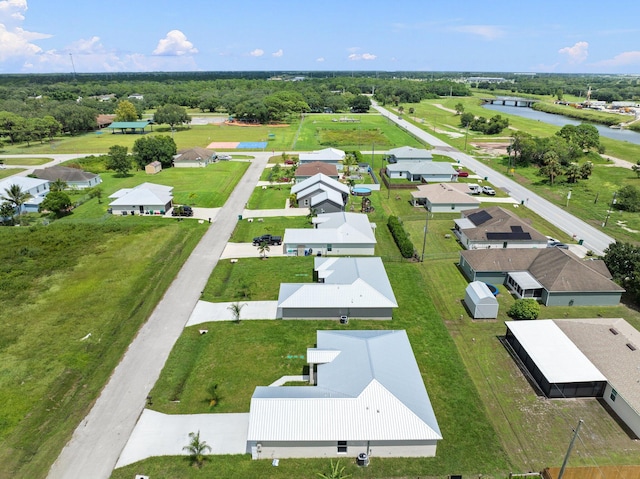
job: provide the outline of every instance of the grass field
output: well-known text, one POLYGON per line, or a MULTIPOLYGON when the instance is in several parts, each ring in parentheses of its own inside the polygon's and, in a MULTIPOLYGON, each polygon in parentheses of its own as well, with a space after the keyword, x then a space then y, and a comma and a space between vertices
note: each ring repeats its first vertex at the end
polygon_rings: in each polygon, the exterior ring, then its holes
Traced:
POLYGON ((271 186, 264 189, 261 187, 255 188, 247 204, 247 209, 277 209, 284 208, 290 195, 290 185, 288 184, 271 186))
POLYGON ((24 170, 21 168, 2 168, 4 169, 0 169, 0 179, 2 179, 16 174, 24 170))
POLYGON ((30 166, 36 166, 44 164, 50 162, 52 158, 2 158, 2 163, 9 166, 13 165, 30 166))
POLYGON ((104 226, 56 223, 44 228, 0 228, 0 234, 4 247, 0 253, 0 295, 3 306, 0 310, 0 469, 0 478, 22 478, 45 477, 49 468, 79 422, 83 418, 140 326, 145 320, 206 228, 196 222, 152 221, 104 226))

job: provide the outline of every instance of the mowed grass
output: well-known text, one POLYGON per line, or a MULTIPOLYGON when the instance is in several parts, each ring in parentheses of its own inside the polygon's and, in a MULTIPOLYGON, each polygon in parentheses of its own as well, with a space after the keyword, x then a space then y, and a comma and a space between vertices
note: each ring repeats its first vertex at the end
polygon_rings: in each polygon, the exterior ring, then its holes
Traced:
POLYGON ((283 185, 275 185, 264 188, 262 187, 255 188, 247 204, 247 209, 278 209, 285 208, 286 202, 290 195, 290 184, 285 184, 283 185))
MULTIPOLYGON (((286 228, 312 228, 311 221, 304 216, 293 216, 291 217, 272 217, 256 218, 251 222, 244 220, 238 222, 234 231, 229 242, 239 243, 244 242, 251 242, 253 238, 265 234, 269 234, 279 236, 283 236, 286 228)), ((273 246, 279 248, 282 246, 273 246)))
POLYGON ((4 169, 0 169, 0 179, 2 179, 16 174, 24 170, 21 168, 2 168, 4 169))
POLYGON ((144 322, 207 227, 194 222, 150 224, 108 225, 103 226, 55 223, 47 227, 19 228, 0 228, 0 234, 4 247, 0 253, 0 295, 3 306, 0 310, 0 465, 0 479, 45 477, 49 468, 99 393, 140 326, 144 322))
POLYGON ((422 143, 397 126, 391 121, 377 114, 363 114, 361 115, 345 115, 360 120, 358 123, 342 123, 337 120, 344 115, 307 115, 304 119, 295 143, 295 150, 315 150, 330 147, 338 148, 344 150, 385 150, 396 147, 405 146, 424 147, 422 143))
POLYGON ((145 182, 149 182, 173 187, 173 198, 174 204, 183 204, 206 208, 222 207, 249 166, 249 162, 240 162, 226 161, 212 164, 204 168, 168 168, 155 175, 149 175, 142 171, 132 171, 127 177, 121 177, 111 171, 99 173, 103 182, 99 185, 103 192, 101 198, 88 199, 83 191, 71 192, 71 199, 76 202, 81 201, 82 205, 74 209, 72 214, 64 218, 63 221, 83 221, 99 222, 128 219, 107 214, 108 205, 112 200, 107 197, 122 188, 132 188, 145 182))
POLYGON ((2 161, 5 165, 35 166, 42 165, 51 161, 52 161, 52 158, 3 158, 2 161))

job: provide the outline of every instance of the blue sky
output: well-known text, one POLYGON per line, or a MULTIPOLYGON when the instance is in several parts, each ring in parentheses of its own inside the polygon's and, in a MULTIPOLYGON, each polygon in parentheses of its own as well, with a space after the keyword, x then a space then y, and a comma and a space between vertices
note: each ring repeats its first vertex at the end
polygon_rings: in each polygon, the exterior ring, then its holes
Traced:
POLYGON ((564 0, 527 2, 527 9, 515 0, 456 1, 408 0, 284 0, 278 1, 260 0, 153 0, 114 0, 103 2, 92 0, 0 0, 0 73, 90 72, 186 71, 310 71, 326 70, 349 71, 457 71, 490 72, 623 73, 640 74, 640 0, 620 0, 613 2, 564 0))

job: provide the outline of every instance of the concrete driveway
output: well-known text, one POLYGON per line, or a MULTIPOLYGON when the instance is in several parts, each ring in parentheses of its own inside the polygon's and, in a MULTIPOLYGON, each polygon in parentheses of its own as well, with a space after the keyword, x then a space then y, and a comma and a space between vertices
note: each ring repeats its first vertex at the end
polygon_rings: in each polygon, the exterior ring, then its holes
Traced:
MULTIPOLYGON (((215 303, 204 301, 198 301, 186 325, 187 327, 208 322, 219 321, 231 321, 235 319, 229 308, 234 302, 227 302, 215 303)), ((241 311, 241 320, 271 320, 276 319, 277 301, 239 301, 244 305, 241 311)))
POLYGON ((167 415, 148 409, 144 409, 116 464, 116 468, 122 467, 153 456, 180 455, 189 455, 182 449, 190 443, 189 433, 200 431, 200 439, 205 441, 212 449, 210 455, 245 454, 249 420, 249 413, 180 415, 167 415))
MULTIPOLYGON (((252 243, 227 243, 227 244, 220 258, 220 259, 241 258, 256 258, 261 256, 258 250, 258 247, 253 245, 252 243)), ((267 257, 275 257, 286 256, 282 245, 274 245, 269 247, 271 249, 266 254, 267 257)))

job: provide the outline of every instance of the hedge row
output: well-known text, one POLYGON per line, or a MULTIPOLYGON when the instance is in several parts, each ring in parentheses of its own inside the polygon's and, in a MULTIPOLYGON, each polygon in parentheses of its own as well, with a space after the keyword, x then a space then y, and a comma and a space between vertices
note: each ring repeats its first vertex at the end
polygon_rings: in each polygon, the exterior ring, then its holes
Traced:
POLYGON ((387 225, 401 253, 404 258, 409 258, 413 257, 415 251, 414 246, 397 216, 390 216, 388 219, 387 225))

